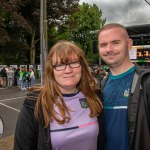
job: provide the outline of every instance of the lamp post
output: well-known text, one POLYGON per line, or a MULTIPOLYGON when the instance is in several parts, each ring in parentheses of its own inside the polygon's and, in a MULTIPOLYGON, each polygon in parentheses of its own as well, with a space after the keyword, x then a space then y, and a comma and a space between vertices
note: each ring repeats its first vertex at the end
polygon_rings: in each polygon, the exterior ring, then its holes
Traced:
POLYGON ((40 0, 40 46, 41 52, 40 56, 41 72, 41 85, 43 85, 44 81, 44 75, 45 67, 47 52, 48 45, 47 42, 48 44, 47 39, 47 9, 46 0, 40 0))

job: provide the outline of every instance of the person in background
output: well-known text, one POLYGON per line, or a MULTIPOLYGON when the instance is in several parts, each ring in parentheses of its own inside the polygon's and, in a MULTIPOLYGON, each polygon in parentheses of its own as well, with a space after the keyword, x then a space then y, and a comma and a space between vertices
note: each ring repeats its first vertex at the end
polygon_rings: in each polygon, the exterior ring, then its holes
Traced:
POLYGON ((27 90, 26 87, 26 68, 25 67, 21 67, 19 73, 19 79, 20 83, 22 92, 23 90, 27 90))
POLYGON ((20 73, 20 65, 15 71, 15 76, 16 80, 17 84, 16 82, 17 86, 20 86, 20 81, 19 83, 20 79, 19 81, 20 73))
POLYGON ((7 71, 7 80, 8 88, 12 88, 13 87, 14 79, 14 71, 12 67, 9 67, 7 71))
POLYGON ((31 81, 30 76, 31 72, 30 74, 30 69, 27 69, 26 67, 26 79, 25 83, 26 85, 26 89, 29 89, 31 86, 31 81))
POLYGON ((108 75, 101 83, 103 104, 104 108, 102 122, 103 120, 104 142, 104 150, 150 150, 150 91, 149 93, 150 85, 150 71, 144 69, 136 64, 132 63, 129 57, 129 51, 132 46, 132 39, 130 39, 128 34, 126 28, 120 24, 115 23, 111 23, 106 25, 99 30, 98 39, 99 53, 101 58, 109 67, 110 71, 108 75))
POLYGON ((30 89, 30 92, 24 102, 23 106, 19 115, 15 131, 14 150, 30 150, 28 149, 37 150, 59 150, 57 149, 66 150, 101 150, 100 140, 99 133, 100 132, 99 117, 102 109, 102 105, 100 100, 96 93, 98 88, 96 83, 89 71, 87 63, 83 52, 78 46, 71 42, 67 41, 59 41, 52 47, 48 56, 46 66, 45 72, 44 85, 35 87, 30 89))
POLYGON ((14 73, 14 81, 13 85, 16 86, 17 86, 17 82, 16 73, 17 68, 14 67, 13 69, 14 73))
POLYGON ((104 79, 102 78, 106 77, 106 73, 104 69, 101 67, 99 70, 99 72, 97 78, 98 83, 99 83, 104 79))
POLYGON ((31 86, 34 86, 35 84, 35 76, 34 71, 31 67, 29 70, 30 72, 30 76, 31 86))
POLYGON ((1 70, 1 74, 0 72, 1 76, 1 87, 5 87, 7 82, 7 78, 6 67, 3 67, 1 70))

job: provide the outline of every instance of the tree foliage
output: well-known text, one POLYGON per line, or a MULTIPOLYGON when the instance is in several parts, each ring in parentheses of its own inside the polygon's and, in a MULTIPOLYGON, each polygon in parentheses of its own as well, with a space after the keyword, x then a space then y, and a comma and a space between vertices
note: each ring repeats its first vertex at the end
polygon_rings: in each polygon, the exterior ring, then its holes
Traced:
MULTIPOLYGON (((40 53, 40 0, 0 0, 0 63, 7 64, 32 64, 39 63, 40 53)), ((98 6, 94 4, 92 6, 88 4, 84 3, 81 5, 79 5, 79 0, 47 0, 47 11, 48 33, 48 47, 50 48, 57 40, 64 39, 73 41, 79 44, 85 51, 87 58, 92 56, 93 58, 98 57, 92 54, 92 41, 96 40, 96 36, 95 31, 99 29, 105 22, 105 19, 102 19, 102 13, 98 6)))
POLYGON ((68 17, 70 16, 79 10, 79 0, 47 0, 47 9, 48 27, 48 32, 49 46, 53 45, 57 40, 64 39, 69 39, 70 33, 69 35, 67 31, 68 17))
MULTIPOLYGON (((17 61, 18 59, 17 55, 19 50, 20 51, 21 51, 23 55, 24 53, 26 54, 29 49, 29 46, 25 37, 27 33, 28 34, 32 35, 32 29, 27 20, 24 18, 19 10, 20 8, 26 4, 26 2, 19 1, 15 0, 3 0, 5 1, 1 1, 0 10, 0 30, 1 32, 0 34, 2 37, 0 37, 1 41, 0 39, 0 56, 2 57, 4 53, 6 55, 6 59, 4 56, 3 59, 3 63, 8 64, 7 58, 8 59, 10 60, 9 62, 11 62, 11 60, 12 57, 16 58, 17 61), (1 35, 1 33, 5 33, 4 34, 4 35, 1 35), (16 44, 16 46, 13 45, 16 44)), ((24 59, 22 59, 22 64, 24 59)), ((25 58, 25 55, 22 56, 25 58)), ((18 63, 20 63, 19 61, 18 63)))
MULTIPOLYGON (((9 51, 12 52, 9 56, 13 55, 14 50, 16 55, 15 58, 18 59, 17 51, 21 51, 25 53, 26 61, 23 59, 22 63, 29 63, 33 64, 36 62, 35 57, 39 58, 40 50, 40 0, 25 0, 27 1, 21 0, 1 0, 0 3, 1 3, 0 8, 0 56, 2 56, 2 53, 9 51), (11 47, 13 47, 14 46, 9 46, 9 50, 6 51, 6 46, 12 44, 13 42, 21 46, 19 47, 17 46, 13 48, 13 53, 11 47)), ((47 0, 47 12, 48 28, 49 46, 56 42, 58 36, 65 32, 65 23, 66 25, 65 19, 67 16, 75 12, 78 8, 79 3, 78 5, 79 0, 47 0)), ((7 63, 7 62, 4 58, 2 63, 7 63)))
MULTIPOLYGON (((88 3, 84 3, 80 6, 79 11, 78 11, 71 16, 70 17, 70 22, 69 26, 72 38, 72 40, 80 44, 81 46, 85 51, 86 57, 90 56, 91 58, 92 51, 91 53, 92 47, 92 45, 93 41, 97 40, 97 34, 96 34, 99 29, 103 26, 106 20, 104 19, 102 19, 102 12, 98 7, 98 6, 94 4, 92 5, 86 4, 88 3)), ((93 57, 95 58, 94 54, 93 57)))

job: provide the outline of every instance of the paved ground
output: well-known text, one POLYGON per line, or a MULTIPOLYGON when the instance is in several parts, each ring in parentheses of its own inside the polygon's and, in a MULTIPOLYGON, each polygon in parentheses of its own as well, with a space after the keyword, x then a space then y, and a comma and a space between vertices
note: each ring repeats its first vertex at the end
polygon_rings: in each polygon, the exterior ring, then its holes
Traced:
POLYGON ((5 138, 2 138, 0 141, 0 150, 13 150, 13 146, 14 136, 12 135, 5 138))
POLYGON ((16 123, 20 110, 22 106, 22 104, 26 96, 27 92, 28 91, 22 91, 17 87, 11 89, 5 88, 7 89, 0 89, 0 115, 4 123, 4 132, 2 138, 0 140, 0 150, 12 150, 13 148, 13 140, 15 129, 16 123))
MULTIPOLYGON (((0 116, 2 119, 4 123, 4 132, 2 138, 0 140, 0 150, 13 150, 13 146, 14 136, 15 128, 18 116, 24 100, 28 91, 21 91, 20 88, 16 87, 15 87, 11 89, 9 88, 0 88, 0 116)), ((37 82, 39 83, 38 80, 37 82)))

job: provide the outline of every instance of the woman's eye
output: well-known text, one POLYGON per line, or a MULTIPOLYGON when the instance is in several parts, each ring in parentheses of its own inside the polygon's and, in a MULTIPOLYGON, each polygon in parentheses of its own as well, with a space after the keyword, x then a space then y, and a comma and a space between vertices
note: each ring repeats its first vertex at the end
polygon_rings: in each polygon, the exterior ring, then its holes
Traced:
POLYGON ((56 67, 63 66, 65 66, 65 64, 57 64, 56 67))

